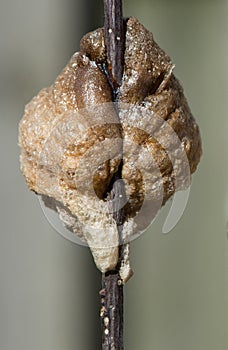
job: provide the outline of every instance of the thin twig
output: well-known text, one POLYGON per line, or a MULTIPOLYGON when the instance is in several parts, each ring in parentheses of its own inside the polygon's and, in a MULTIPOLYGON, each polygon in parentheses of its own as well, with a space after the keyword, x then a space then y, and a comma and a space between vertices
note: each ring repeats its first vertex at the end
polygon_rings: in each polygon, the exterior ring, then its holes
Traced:
POLYGON ((102 324, 103 322, 102 331, 102 350, 109 350, 113 349, 118 350, 123 350, 123 289, 123 285, 119 285, 120 278, 118 273, 112 272, 114 273, 104 276, 103 274, 102 285, 102 290, 100 291, 101 297, 102 306, 101 310, 102 324))
POLYGON ((123 327, 124 323, 123 316, 123 300, 124 302, 123 286, 119 272, 119 269, 121 265, 122 253, 122 227, 124 220, 124 211, 122 204, 125 200, 125 189, 122 181, 117 181, 120 177, 121 166, 119 170, 115 175, 113 187, 110 194, 109 205, 112 205, 113 215, 117 225, 119 237, 119 261, 114 271, 110 271, 102 275, 102 290, 100 291, 101 299, 101 314, 100 314, 102 322, 102 350, 124 350, 123 339, 123 327), (120 211, 115 209, 120 208, 120 211))
POLYGON ((104 14, 105 18, 104 22, 105 38, 105 43, 107 51, 109 74, 113 83, 116 89, 121 83, 123 72, 124 55, 125 37, 123 16, 122 9, 122 0, 104 0, 104 14))
MULTIPOLYGON (((102 350, 124 350, 123 339, 123 302, 124 298, 123 291, 123 287, 119 273, 119 269, 121 265, 122 251, 122 227, 124 220, 124 210, 122 207, 121 203, 125 198, 125 191, 123 181, 116 181, 121 179, 122 167, 122 162, 113 180, 113 186, 109 198, 109 205, 112 205, 113 211, 113 218, 115 219, 119 236, 119 261, 115 271, 110 271, 107 273, 102 275, 102 290, 100 291, 101 299, 102 340, 102 350)), ((115 96, 115 102, 118 98, 117 90, 121 83, 123 73, 124 57, 125 37, 122 10, 122 0, 104 0, 104 4, 105 24, 104 22, 105 43, 107 52, 109 79, 111 80, 113 88, 113 96, 115 96)))

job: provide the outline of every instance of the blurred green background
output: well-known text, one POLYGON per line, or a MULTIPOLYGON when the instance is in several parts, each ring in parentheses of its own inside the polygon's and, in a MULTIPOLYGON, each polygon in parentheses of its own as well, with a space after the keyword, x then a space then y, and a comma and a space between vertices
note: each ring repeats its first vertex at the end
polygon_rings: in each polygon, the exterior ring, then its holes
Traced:
MULTIPOLYGON (((139 239, 131 244, 131 260, 135 275, 126 286, 125 297, 125 348, 132 350, 227 350, 228 285, 227 280, 228 265, 227 254, 228 188, 227 184, 228 166, 227 158, 228 140, 227 110, 228 106, 228 22, 228 1, 144 0, 138 1, 124 0, 124 16, 136 16, 146 27, 152 31, 157 42, 172 58, 176 65, 175 74, 182 82, 193 113, 200 126, 204 153, 199 168, 194 176, 188 204, 178 225, 167 235, 160 234, 168 209, 163 210, 151 228, 139 239)), ((23 113, 24 106, 42 87, 50 85, 74 52, 78 50, 80 37, 88 31, 102 25, 103 20, 102 1, 68 0, 6 0, 0 0, 0 103, 1 201, 0 214, 1 222, 0 245, 0 350, 76 350, 101 349, 99 315, 99 304, 100 274, 96 269, 88 249, 71 243, 55 232, 44 217, 37 199, 27 188, 19 169, 19 149, 17 145, 18 123, 23 113)))

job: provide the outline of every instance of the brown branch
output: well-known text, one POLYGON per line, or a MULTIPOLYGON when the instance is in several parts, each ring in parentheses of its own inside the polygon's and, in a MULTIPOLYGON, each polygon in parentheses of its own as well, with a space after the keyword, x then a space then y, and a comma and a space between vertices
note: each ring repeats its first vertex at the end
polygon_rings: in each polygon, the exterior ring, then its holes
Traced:
POLYGON ((102 350, 109 350, 113 349, 118 350, 124 350, 123 341, 123 285, 119 284, 120 278, 118 272, 114 272, 107 275, 103 275, 102 282, 102 290, 100 291, 102 308, 101 307, 102 329, 102 350))
POLYGON ((114 271, 110 271, 102 275, 102 290, 100 291, 101 299, 101 312, 100 314, 102 322, 102 350, 124 350, 123 339, 123 327, 124 323, 123 318, 123 304, 124 298, 122 281, 119 272, 122 256, 122 227, 124 220, 124 210, 123 206, 125 202, 125 191, 123 181, 117 181, 120 179, 122 167, 119 170, 115 175, 113 181, 113 187, 109 196, 108 203, 112 206, 113 216, 117 225, 119 237, 119 261, 114 271))
POLYGON ((124 55, 125 37, 124 24, 122 10, 122 0, 104 0, 104 14, 105 18, 104 22, 105 42, 106 47, 107 51, 108 64, 109 74, 115 88, 121 85, 121 82, 123 73, 124 55))
MULTIPOLYGON (((124 210, 122 207, 125 197, 125 190, 123 181, 116 181, 121 179, 122 169, 122 162, 117 172, 115 175, 112 182, 112 188, 109 195, 108 204, 112 206, 113 212, 113 218, 115 219, 118 230, 119 238, 119 261, 115 271, 110 271, 107 273, 102 275, 102 290, 100 291, 101 299, 101 313, 100 313, 102 324, 102 350, 124 350, 123 339, 123 302, 124 298, 122 281, 119 272, 122 256, 122 227, 124 220, 124 210)), ((115 98, 115 102, 118 98, 117 89, 121 84, 123 72, 124 60, 125 35, 122 11, 122 0, 104 0, 104 7, 105 21, 104 26, 105 42, 107 53, 109 79, 112 83, 113 89, 113 95, 115 98)))

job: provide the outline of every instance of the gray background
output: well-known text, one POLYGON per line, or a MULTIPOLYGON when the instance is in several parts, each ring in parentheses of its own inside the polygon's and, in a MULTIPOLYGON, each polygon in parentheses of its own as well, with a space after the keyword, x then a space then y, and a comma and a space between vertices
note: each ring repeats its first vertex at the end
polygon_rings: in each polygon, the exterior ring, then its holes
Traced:
MULTIPOLYGON (((199 168, 194 176, 189 201, 183 216, 173 231, 167 235, 162 235, 161 230, 167 211, 166 207, 151 228, 139 240, 132 242, 131 259, 135 274, 126 287, 125 296, 125 339, 126 349, 161 350, 225 350, 227 346, 227 267, 227 222, 228 218, 227 155, 228 60, 227 33, 228 2, 220 0, 215 1, 153 0, 124 1, 125 16, 134 15, 149 29, 154 33, 154 37, 172 58, 176 65, 175 74, 183 83, 192 111, 200 125, 203 142, 204 154, 199 168)), ((88 249, 71 243, 55 232, 44 217, 37 199, 27 188, 19 169, 19 149, 17 145, 18 123, 23 113, 24 106, 42 87, 50 85, 67 62, 74 51, 78 50, 80 36, 102 24, 102 1, 40 0, 0 0, 0 135, 1 169, 0 189, 1 199, 0 216, 1 220, 0 243, 0 350, 7 350, 75 350, 100 349, 99 304, 100 273, 96 270, 88 249)))

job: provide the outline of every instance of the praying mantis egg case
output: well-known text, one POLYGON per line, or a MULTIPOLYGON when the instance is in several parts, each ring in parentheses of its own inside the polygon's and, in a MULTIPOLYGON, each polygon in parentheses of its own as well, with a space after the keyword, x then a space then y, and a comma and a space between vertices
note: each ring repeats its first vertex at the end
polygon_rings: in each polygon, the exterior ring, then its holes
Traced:
MULTIPOLYGON (((89 245, 98 268, 103 272, 114 269, 118 261, 118 234, 116 224, 108 208, 105 199, 114 175, 117 171, 123 158, 122 176, 128 200, 125 206, 126 219, 122 230, 128 230, 127 236, 129 241, 132 234, 145 228, 160 208, 175 191, 183 189, 190 185, 190 174, 195 171, 201 155, 201 141, 198 127, 191 113, 180 84, 172 72, 174 67, 170 59, 154 40, 153 35, 134 18, 129 18, 126 24, 126 36, 123 80, 118 92, 118 101, 114 107, 112 90, 103 69, 107 64, 107 60, 104 42, 104 32, 102 28, 87 34, 81 39, 80 52, 75 54, 51 87, 44 89, 27 105, 19 127, 19 141, 21 148, 21 168, 30 189, 52 201, 52 207, 57 210, 63 222, 89 245), (143 206, 144 213, 139 220, 137 215, 143 206)), ((129 258, 125 256, 126 266, 122 266, 123 279, 127 280, 129 272, 129 258)))
POLYGON ((100 199, 107 190, 113 175, 117 170, 121 159, 122 145, 119 121, 112 103, 112 96, 110 87, 104 75, 94 62, 90 61, 85 55, 78 53, 72 57, 69 63, 51 87, 43 90, 26 106, 24 115, 19 125, 19 141, 21 148, 21 168, 31 190, 46 197, 52 198, 53 206, 60 214, 63 221, 88 243, 94 255, 95 261, 99 269, 103 272, 116 266, 118 258, 118 234, 116 225, 113 218, 108 212, 104 201, 100 199), (99 105, 94 111, 93 105, 99 105), (73 221, 69 219, 69 215, 73 217, 73 221))
MULTIPOLYGON (((155 43, 152 33, 134 18, 129 18, 126 25, 126 35, 123 77, 118 96, 118 104, 119 116, 123 132, 123 146, 124 162, 122 172, 122 176, 125 182, 125 188, 128 199, 125 211, 129 217, 135 217, 143 204, 151 201, 152 203, 150 219, 156 215, 157 211, 176 191, 185 189, 190 186, 191 175, 196 169, 202 153, 201 140, 198 126, 191 112, 181 86, 179 82, 173 73, 174 66, 169 56, 155 43)), ((80 49, 94 61, 106 63, 105 52, 103 30, 99 30, 89 33, 82 39, 80 49)), ((140 229, 137 224, 136 230, 140 229)))

